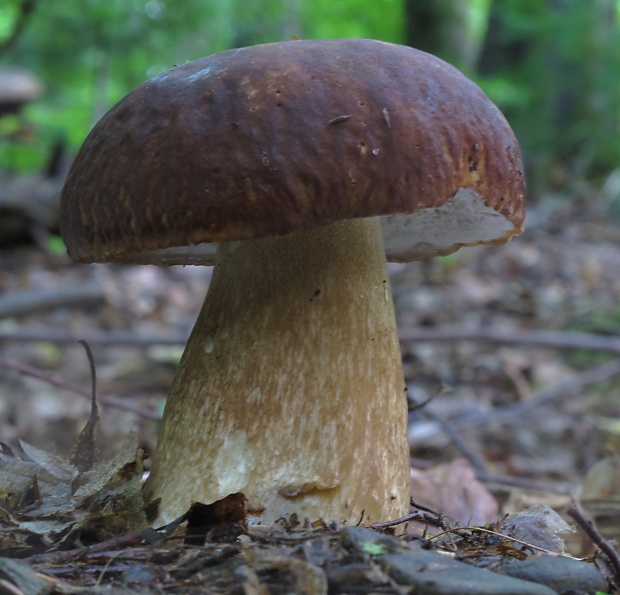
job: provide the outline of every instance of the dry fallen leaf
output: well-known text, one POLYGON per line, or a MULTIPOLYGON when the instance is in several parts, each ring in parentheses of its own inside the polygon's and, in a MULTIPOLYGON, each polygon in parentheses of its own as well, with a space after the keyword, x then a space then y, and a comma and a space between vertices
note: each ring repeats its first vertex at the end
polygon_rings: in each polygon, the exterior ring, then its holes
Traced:
POLYGON ((465 459, 459 458, 447 464, 435 466, 425 471, 411 469, 411 491, 414 502, 427 506, 451 519, 462 526, 473 525, 484 525, 497 519, 499 512, 497 501, 484 485, 476 478, 475 471, 465 459))
POLYGON ((23 460, 10 453, 0 452, 0 555, 29 555, 62 547, 66 549, 106 540, 117 535, 146 527, 146 518, 141 491, 143 451, 139 449, 135 434, 131 433, 119 452, 109 461, 94 467, 97 456, 96 436, 99 423, 99 416, 96 399, 96 378, 93 358, 88 345, 84 343, 91 366, 92 390, 90 418, 74 443, 69 461, 20 441, 21 448, 30 461, 23 460))
POLYGON ((32 461, 25 461, 6 454, 0 454, 0 555, 23 556, 61 547, 66 548, 102 540, 146 526, 140 483, 142 472, 142 452, 138 447, 136 436, 131 433, 124 445, 114 458, 90 471, 81 472, 69 462, 24 443, 22 447, 32 461))

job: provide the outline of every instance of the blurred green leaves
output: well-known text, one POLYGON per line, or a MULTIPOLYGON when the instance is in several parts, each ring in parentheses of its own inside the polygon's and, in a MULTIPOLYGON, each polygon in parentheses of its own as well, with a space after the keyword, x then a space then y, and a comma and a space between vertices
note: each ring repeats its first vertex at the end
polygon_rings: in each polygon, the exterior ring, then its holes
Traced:
POLYGON ((533 0, 495 0, 492 5, 495 35, 502 40, 497 42, 491 68, 484 68, 479 82, 492 99, 502 108, 520 140, 530 175, 530 188, 540 188, 549 183, 551 170, 560 171, 560 179, 591 179, 601 181, 620 165, 620 6, 618 0, 600 0, 593 2, 578 0, 544 3, 533 0))
MULTIPOLYGON (((114 103, 141 82, 177 64, 232 47, 289 39, 293 36, 311 38, 361 36, 400 41, 401 0, 343 0, 339 2, 315 0, 311 3, 300 0, 185 0, 181 5, 170 0, 65 0, 61 2, 38 2, 15 46, 6 55, 0 55, 0 65, 27 67, 43 80, 46 90, 45 97, 26 108, 23 118, 37 129, 37 141, 9 142, 0 122, 0 168, 22 173, 43 167, 48 146, 60 137, 65 138, 72 150, 76 150, 91 127, 114 103)), ((6 0, 0 7, 0 42, 10 34, 21 4, 21 0, 6 0)))
MULTIPOLYGON (((406 3, 425 0, 189 0, 181 4, 168 0, 65 0, 57 2, 38 0, 14 46, 0 57, 0 65, 29 67, 46 85, 46 95, 28 107, 22 118, 34 126, 38 138, 7 142, 6 124, 0 121, 0 170, 23 172, 43 167, 48 147, 60 137, 65 138, 75 151, 88 131, 110 106, 141 82, 177 64, 232 47, 298 38, 366 37, 404 43, 406 28, 406 3)), ((479 72, 470 73, 506 114, 522 145, 532 189, 545 187, 558 164, 569 175, 602 180, 620 164, 620 2, 616 0, 541 2, 537 0, 473 0, 467 4, 471 14, 463 26, 482 48, 479 72), (495 35, 497 39, 489 51, 487 42, 495 35), (491 67, 484 63, 491 57, 491 67)), ((0 7, 0 43, 10 35, 23 0, 4 0, 0 7)))

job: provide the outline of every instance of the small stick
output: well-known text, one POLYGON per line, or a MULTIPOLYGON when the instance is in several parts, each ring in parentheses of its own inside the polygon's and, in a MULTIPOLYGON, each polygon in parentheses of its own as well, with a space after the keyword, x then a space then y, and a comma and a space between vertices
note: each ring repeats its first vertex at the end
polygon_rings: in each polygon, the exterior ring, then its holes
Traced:
MULTIPOLYGON (((399 330, 400 342, 421 342, 484 341, 496 343, 532 345, 562 349, 581 349, 614 353, 620 353, 620 338, 612 336, 588 333, 545 330, 513 330, 509 332, 490 328, 484 328, 472 330, 455 327, 424 328, 410 327, 399 330)), ((86 335, 82 333, 79 337, 73 334, 49 329, 21 329, 17 331, 0 329, 0 341, 14 341, 18 342, 47 341, 58 343, 74 343, 82 337, 92 345, 121 345, 150 347, 154 345, 183 345, 187 343, 188 333, 165 334, 145 336, 130 332, 115 331, 111 332, 103 331, 86 335)))
POLYGON ((443 515, 437 512, 432 509, 416 503, 411 497, 410 500, 410 507, 417 509, 412 511, 408 514, 395 520, 381 522, 370 525, 371 528, 375 529, 379 529, 388 527, 413 520, 425 522, 428 524, 442 528, 444 528, 442 523, 443 515))
POLYGON ((517 329, 506 331, 489 328, 471 329, 466 329, 455 327, 431 328, 411 327, 399 330, 399 337, 402 342, 453 341, 483 341, 497 343, 535 345, 565 349, 582 349, 604 351, 620 353, 620 338, 612 336, 566 331, 517 329))
POLYGON ((57 308, 86 307, 97 305, 105 302, 105 293, 103 287, 98 284, 86 284, 62 289, 36 289, 17 291, 0 296, 0 318, 5 318, 28 315, 34 313, 49 311, 57 308))
POLYGON ((84 347, 87 357, 89 364, 91 375, 91 407, 94 412, 96 412, 97 389, 97 385, 96 368, 94 357, 91 349, 87 341, 83 340, 79 340, 79 343, 84 347))
POLYGON ((412 512, 402 517, 393 520, 375 523, 369 525, 370 528, 375 529, 380 529, 387 528, 401 524, 407 522, 414 520, 420 521, 424 521, 425 519, 424 513, 420 511, 412 511, 412 512))
MULTIPOLYGON (((442 430, 448 437, 452 443, 469 462, 473 468, 477 477, 483 481, 487 481, 489 474, 484 459, 466 442, 453 425, 431 409, 420 407, 421 414, 438 424, 442 430)), ((409 402, 413 404, 418 408, 419 404, 408 390, 407 396, 409 402)))
POLYGON ((137 531, 116 537, 91 545, 64 551, 54 551, 41 554, 35 554, 29 557, 23 559, 23 561, 31 565, 48 564, 57 565, 66 563, 76 558, 97 553, 138 546, 146 542, 151 542, 150 534, 156 533, 151 529, 137 531))
MULTIPOLYGON (((37 379, 57 387, 90 399, 92 395, 92 391, 80 385, 40 370, 29 365, 14 361, 0 356, 0 366, 37 379)), ((110 396, 98 396, 98 401, 103 404, 123 410, 131 412, 147 419, 156 420, 160 420, 161 416, 156 411, 148 410, 121 399, 110 396)))
POLYGON ((428 541, 434 541, 447 534, 454 533, 458 535, 467 532, 475 533, 477 532, 495 536, 527 547, 544 553, 550 556, 567 558, 582 561, 583 559, 560 553, 532 544, 509 535, 482 527, 455 527, 449 528, 437 534, 433 535, 428 538, 428 541))
POLYGON ((97 386, 95 361, 91 349, 87 342, 82 340, 80 341, 86 352, 90 367, 91 375, 91 411, 87 422, 79 434, 75 442, 71 451, 70 460, 71 464, 81 472, 89 471, 93 468, 97 458, 97 432, 100 420, 97 402, 97 386))
POLYGON ((487 473, 486 477, 475 476, 481 481, 487 484, 496 484, 504 486, 514 487, 534 491, 540 491, 564 495, 568 493, 570 486, 567 484, 546 482, 523 477, 498 474, 491 474, 487 473))
POLYGON ((593 521, 588 518, 586 514, 574 498, 566 513, 573 518, 590 539, 608 558, 613 568, 615 576, 615 582, 620 585, 620 555, 609 540, 604 538, 595 526, 593 521))
POLYGON ((151 347, 155 345, 185 345, 189 334, 173 334, 144 336, 131 332, 116 331, 87 334, 81 333, 80 336, 52 329, 21 329, 18 331, 0 330, 0 341, 29 342, 36 342, 43 341, 61 344, 76 343, 81 337, 92 345, 121 345, 144 347, 151 347))

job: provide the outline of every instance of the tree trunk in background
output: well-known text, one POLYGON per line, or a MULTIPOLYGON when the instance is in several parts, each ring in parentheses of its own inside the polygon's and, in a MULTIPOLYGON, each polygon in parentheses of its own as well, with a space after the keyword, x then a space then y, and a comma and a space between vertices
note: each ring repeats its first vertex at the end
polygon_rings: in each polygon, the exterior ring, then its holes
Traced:
POLYGON ((301 17, 303 3, 302 0, 262 0, 262 2, 250 2, 246 0, 228 0, 229 5, 232 6, 233 21, 232 28, 233 33, 230 45, 232 47, 243 47, 260 43, 288 40, 295 37, 304 38, 304 24, 301 17))
POLYGON ((502 73, 509 72, 518 67, 526 60, 528 54, 528 41, 525 35, 519 36, 511 28, 511 21, 506 17, 501 2, 497 0, 492 0, 488 20, 488 25, 477 65, 477 71, 481 76, 490 77, 502 73))
POLYGON ((471 72, 476 61, 477 46, 468 34, 467 26, 469 14, 468 2, 461 0, 406 0, 405 5, 406 27, 405 25, 406 45, 434 54, 467 72, 471 72))
POLYGON ((618 125, 617 110, 614 116, 614 102, 618 101, 617 85, 609 80, 610 60, 620 64, 619 53, 614 47, 618 39, 615 0, 594 0, 582 5, 564 0, 548 0, 537 5, 533 12, 531 2, 518 0, 508 3, 501 0, 493 0, 490 9, 489 23, 478 66, 479 74, 491 81, 503 80, 507 82, 503 91, 503 111, 516 129, 523 149, 531 194, 548 185, 564 187, 574 178, 590 176, 604 164, 613 169, 614 149, 605 145, 610 137, 610 129, 618 125))
POLYGON ((609 140, 620 138, 620 35, 618 19, 619 14, 617 0, 592 0, 590 16, 584 25, 583 78, 581 82, 573 76, 571 80, 575 97, 574 110, 569 116, 587 124, 584 142, 573 162, 576 172, 583 176, 608 174, 620 166, 620 145, 609 140))

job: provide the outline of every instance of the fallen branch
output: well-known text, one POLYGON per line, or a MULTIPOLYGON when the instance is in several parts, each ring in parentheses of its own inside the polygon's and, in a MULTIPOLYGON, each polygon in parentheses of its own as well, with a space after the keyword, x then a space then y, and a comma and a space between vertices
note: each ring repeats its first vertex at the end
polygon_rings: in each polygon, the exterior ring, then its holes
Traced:
POLYGON ((482 481, 486 481, 489 476, 488 470, 485 462, 482 456, 473 448, 467 442, 453 426, 453 424, 445 419, 432 409, 424 406, 424 404, 419 404, 412 394, 408 390, 407 395, 409 404, 414 406, 422 415, 438 424, 441 429, 451 442, 469 462, 473 468, 478 478, 482 481))
MULTIPOLYGON (((57 387, 90 399, 92 395, 91 390, 80 385, 40 370, 31 366, 2 357, 0 357, 0 366, 37 379, 57 387)), ((105 405, 134 413, 146 419, 157 420, 161 419, 160 414, 155 411, 142 408, 123 399, 120 399, 112 396, 98 395, 97 398, 98 402, 105 405)))
MULTIPOLYGON (((562 349, 581 349, 614 353, 620 353, 620 338, 606 335, 564 331, 542 330, 505 330, 485 328, 471 330, 454 327, 432 328, 412 327, 402 329, 399 333, 400 342, 484 341, 496 343, 532 345, 562 349)), ((158 335, 142 336, 130 331, 104 331, 88 334, 81 333, 78 335, 52 329, 24 329, 14 330, 0 329, 0 341, 28 342, 33 341, 48 341, 58 343, 74 343, 81 339, 96 345, 120 345, 143 346, 164 345, 186 345, 188 333, 177 332, 158 335)))
POLYGON ((41 312, 63 307, 82 307, 91 308, 105 302, 104 288, 99 284, 87 284, 80 286, 73 286, 60 289, 36 289, 13 292, 0 296, 0 318, 20 316, 41 312))
POLYGON ((23 559, 23 561, 31 565, 37 565, 46 564, 52 566, 62 565, 86 556, 98 553, 125 549, 139 546, 145 543, 150 544, 161 543, 165 539, 153 529, 147 528, 147 529, 135 531, 124 535, 114 537, 92 545, 64 551, 51 551, 39 554, 35 554, 29 557, 23 559))
POLYGON ((185 345, 189 334, 178 333, 144 336, 139 335, 134 332, 117 331, 73 334, 52 329, 30 329, 10 330, 0 329, 0 341, 25 342, 36 342, 45 341, 60 344, 67 344, 76 343, 80 340, 84 340, 93 345, 108 345, 146 347, 157 345, 185 345))
POLYGON ((489 328, 469 329, 454 327, 425 328, 421 327, 413 327, 400 330, 399 335, 401 342, 460 341, 483 341, 497 343, 534 345, 566 349, 584 349, 620 353, 620 338, 612 336, 566 331, 542 330, 521 330, 517 329, 503 330, 489 328))

